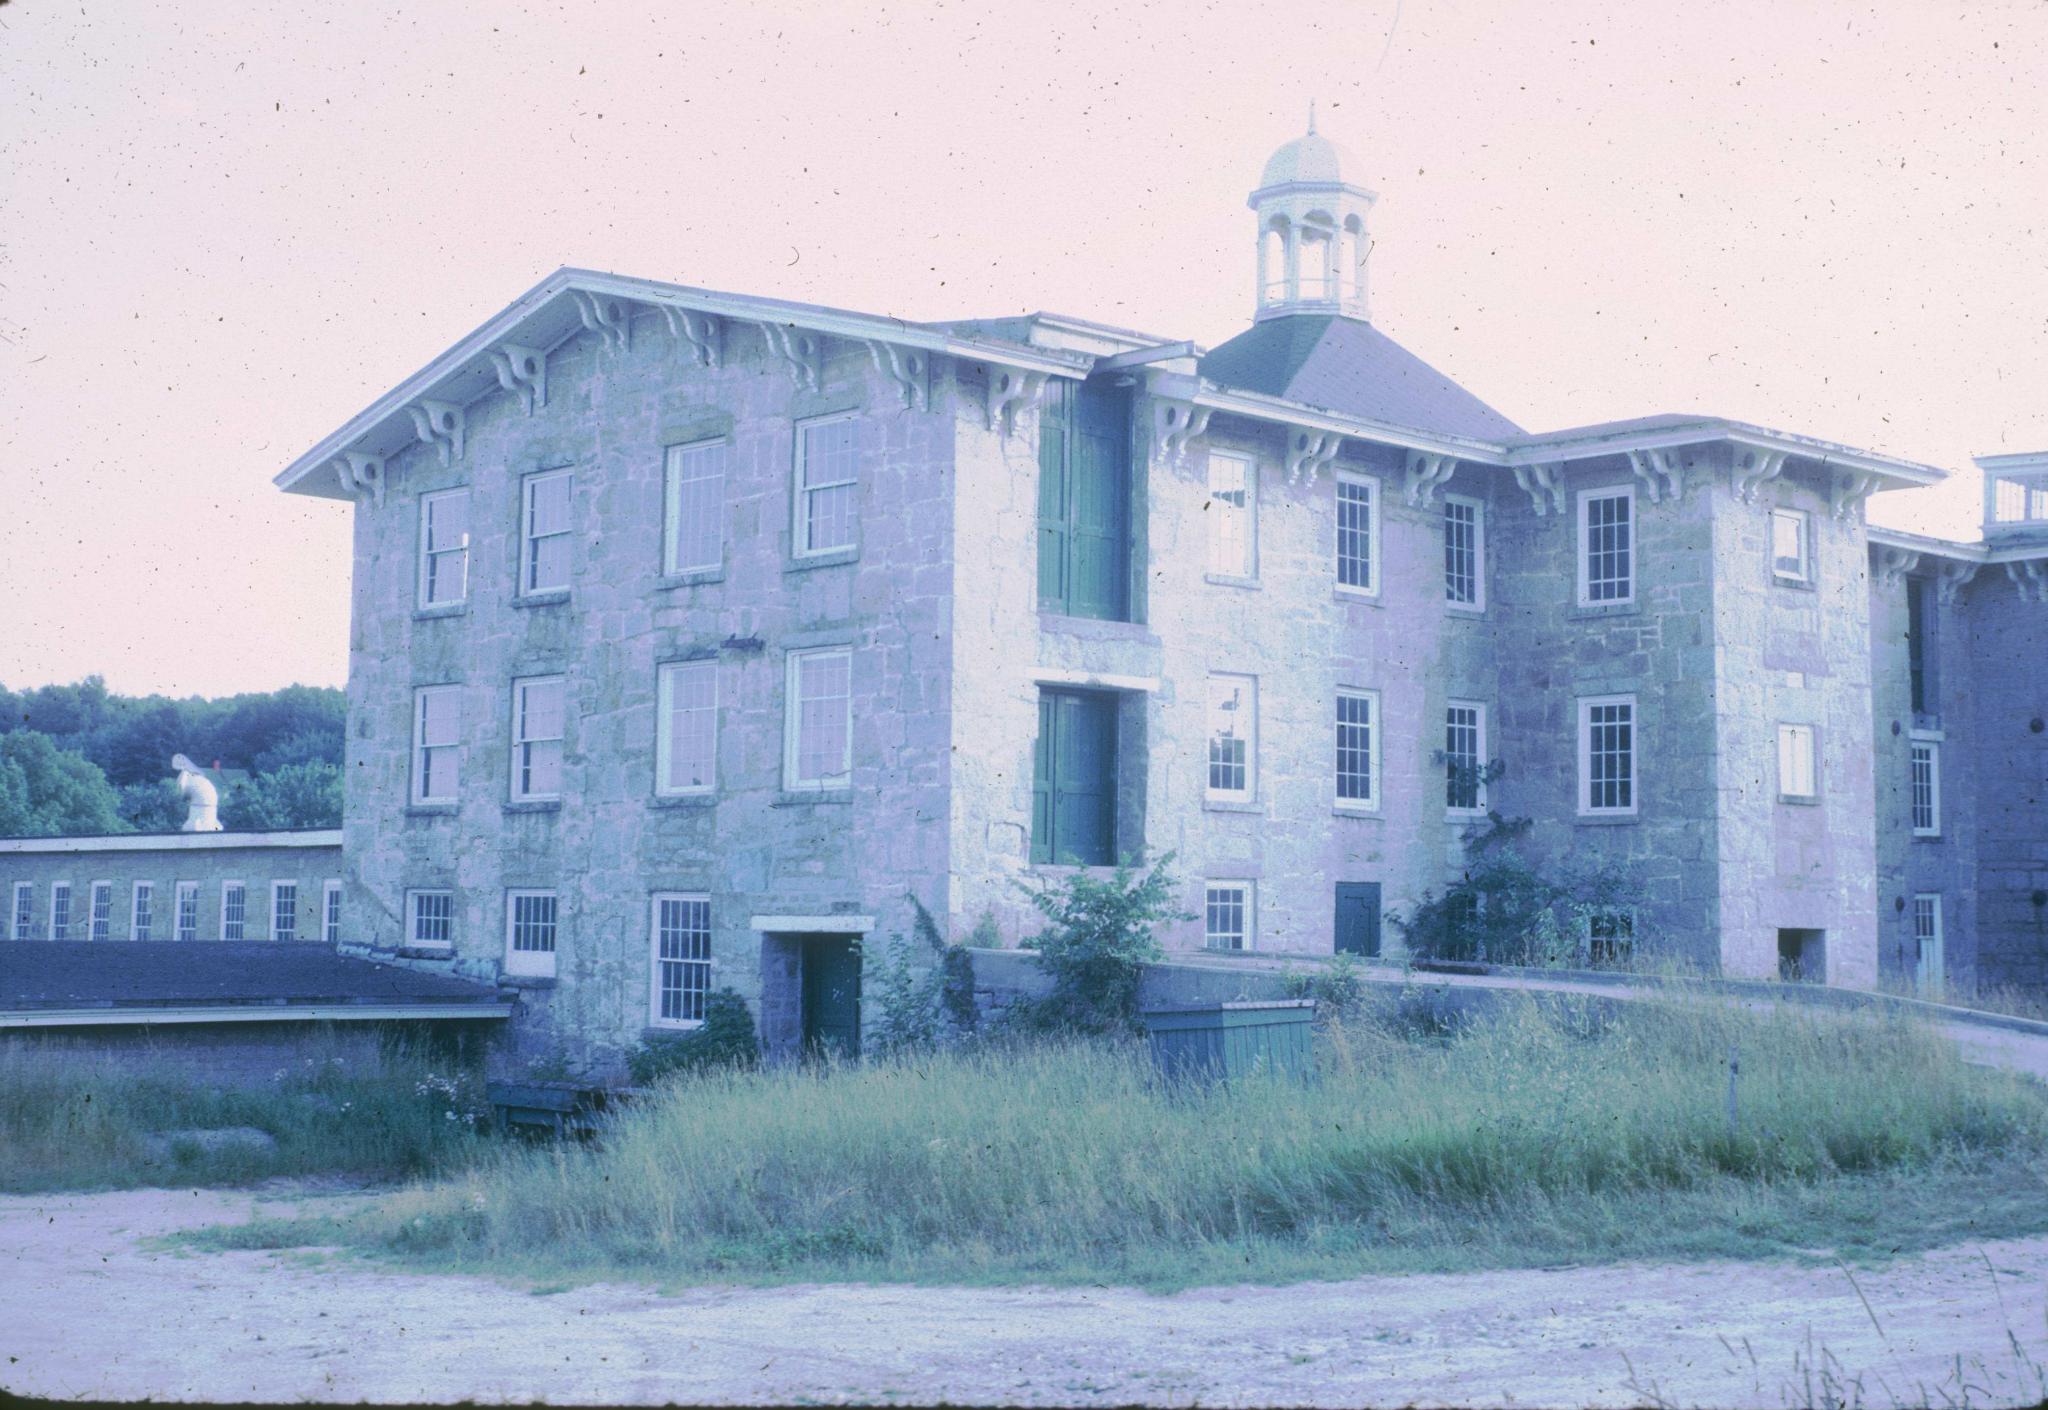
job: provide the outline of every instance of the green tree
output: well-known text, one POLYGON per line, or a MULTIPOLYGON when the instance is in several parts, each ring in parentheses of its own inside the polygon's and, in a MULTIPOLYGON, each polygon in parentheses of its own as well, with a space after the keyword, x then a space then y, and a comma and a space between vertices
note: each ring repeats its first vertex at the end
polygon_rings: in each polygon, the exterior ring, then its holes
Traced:
POLYGON ((271 773, 260 774, 231 788, 220 806, 220 818, 224 828, 235 832, 338 827, 341 821, 342 771, 338 765, 321 763, 290 764, 271 773))
POLYGON ((17 729, 0 736, 0 836, 73 836, 118 833, 132 831, 119 812, 119 796, 98 766, 80 755, 59 748, 47 735, 33 730, 17 729))
POLYGON ((1138 1029, 1137 992, 1143 965, 1162 957, 1153 929, 1160 923, 1195 919, 1175 907, 1170 899, 1176 882, 1167 869, 1174 856, 1169 852, 1142 878, 1122 865, 1106 880, 1078 870, 1061 884, 1026 888, 1049 926, 1035 940, 1042 966, 1053 982, 1050 994, 1036 1007, 1034 1018, 1044 1027, 1090 1033, 1131 1033, 1138 1029))
POLYGON ((173 779, 165 778, 153 782, 128 784, 119 788, 119 811, 123 819, 137 832, 154 833, 179 831, 188 809, 173 779))

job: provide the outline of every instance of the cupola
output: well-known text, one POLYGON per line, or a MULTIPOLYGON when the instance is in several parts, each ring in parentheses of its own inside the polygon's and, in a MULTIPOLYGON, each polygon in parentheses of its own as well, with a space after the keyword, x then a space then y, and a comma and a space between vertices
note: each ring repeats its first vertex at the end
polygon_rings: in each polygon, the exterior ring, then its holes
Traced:
POLYGON ((1334 314, 1367 320, 1368 216, 1377 196, 1358 183, 1363 168, 1356 157, 1317 132, 1312 105, 1307 134, 1281 146, 1267 162, 1259 186, 1248 199, 1258 221, 1258 296, 1256 317, 1262 319, 1299 313, 1334 314))

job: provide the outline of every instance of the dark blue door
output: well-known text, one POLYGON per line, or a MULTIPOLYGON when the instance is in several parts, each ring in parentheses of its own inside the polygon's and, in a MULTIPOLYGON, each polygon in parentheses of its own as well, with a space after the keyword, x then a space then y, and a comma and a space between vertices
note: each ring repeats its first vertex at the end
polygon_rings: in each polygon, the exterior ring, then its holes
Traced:
POLYGON ((1339 953, 1348 953, 1365 956, 1378 956, 1381 951, 1381 885, 1375 882, 1336 883, 1335 932, 1335 950, 1339 953))

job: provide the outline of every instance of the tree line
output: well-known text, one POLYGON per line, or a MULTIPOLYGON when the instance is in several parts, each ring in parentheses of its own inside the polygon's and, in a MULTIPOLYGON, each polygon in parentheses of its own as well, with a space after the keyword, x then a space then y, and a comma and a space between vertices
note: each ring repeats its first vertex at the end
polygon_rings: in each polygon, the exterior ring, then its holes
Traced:
POLYGON ((227 830, 335 827, 340 823, 346 704, 342 690, 302 686, 218 698, 115 695, 96 674, 76 683, 14 691, 0 684, 0 836, 63 836, 176 831, 186 815, 169 760, 180 751, 202 766, 249 773, 222 789, 219 814, 227 830))

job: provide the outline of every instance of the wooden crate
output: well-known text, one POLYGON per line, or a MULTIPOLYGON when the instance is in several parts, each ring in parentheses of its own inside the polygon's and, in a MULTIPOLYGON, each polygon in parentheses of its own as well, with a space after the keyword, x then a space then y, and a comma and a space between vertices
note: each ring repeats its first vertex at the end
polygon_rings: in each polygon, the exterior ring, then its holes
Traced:
POLYGON ((1216 1081, 1247 1077, 1260 1070, 1306 1080, 1313 1072, 1312 1030, 1313 1004, 1309 999, 1235 1002, 1148 1010, 1142 1014, 1153 1059, 1161 1074, 1176 1080, 1216 1081))

